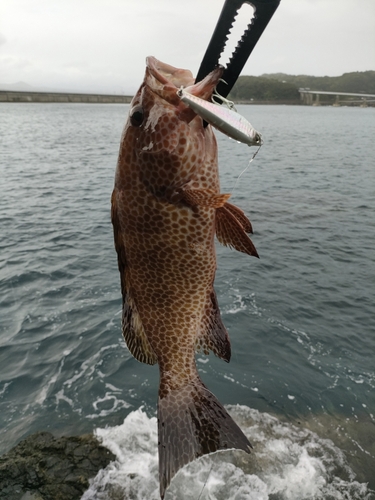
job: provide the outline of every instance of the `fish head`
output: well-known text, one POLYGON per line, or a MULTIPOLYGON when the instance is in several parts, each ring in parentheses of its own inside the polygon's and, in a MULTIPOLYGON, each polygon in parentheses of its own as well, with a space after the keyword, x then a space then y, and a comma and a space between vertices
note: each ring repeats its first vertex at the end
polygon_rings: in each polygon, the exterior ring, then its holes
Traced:
POLYGON ((207 159, 217 158, 217 146, 211 127, 205 127, 202 119, 180 99, 177 93, 181 87, 188 89, 189 93, 196 95, 205 100, 209 100, 224 70, 220 66, 195 85, 193 75, 189 70, 176 68, 160 61, 153 57, 147 57, 145 77, 130 106, 129 115, 123 134, 119 158, 119 170, 131 169, 133 174, 137 171, 139 177, 148 190, 159 196, 164 196, 172 190, 180 187, 195 179, 207 159))

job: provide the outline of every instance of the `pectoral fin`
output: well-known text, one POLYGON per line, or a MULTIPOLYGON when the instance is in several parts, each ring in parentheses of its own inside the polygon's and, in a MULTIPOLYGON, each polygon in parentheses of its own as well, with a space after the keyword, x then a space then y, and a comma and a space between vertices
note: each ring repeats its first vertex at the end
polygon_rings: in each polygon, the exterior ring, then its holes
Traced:
POLYGON ((197 351, 203 351, 204 354, 208 354, 211 349, 216 356, 228 362, 230 361, 231 353, 231 349, 229 337, 226 329, 221 319, 219 306, 217 300, 216 294, 213 288, 208 299, 202 319, 196 342, 196 347, 197 351))
POLYGON ((222 207, 218 208, 216 211, 216 235, 220 243, 233 248, 241 252, 258 257, 259 257, 254 245, 246 233, 249 228, 244 219, 246 219, 247 223, 251 225, 244 214, 240 214, 241 211, 232 205, 228 209, 227 203, 222 207))
POLYGON ((231 194, 219 193, 215 193, 214 191, 206 189, 181 189, 181 197, 188 205, 205 207, 218 208, 223 207, 228 199, 230 198, 231 194))
POLYGON ((125 249, 121 233, 121 227, 118 214, 115 189, 112 194, 111 203, 111 216, 114 232, 114 241, 118 259, 118 267, 120 272, 123 303, 122 326, 122 332, 126 343, 131 353, 138 361, 149 364, 153 364, 157 363, 157 358, 148 340, 134 302, 132 299, 127 275, 127 267, 125 249))
POLYGON ((246 233, 253 233, 251 223, 245 214, 241 209, 234 205, 228 202, 227 201, 224 206, 238 221, 242 226, 243 228, 246 233))

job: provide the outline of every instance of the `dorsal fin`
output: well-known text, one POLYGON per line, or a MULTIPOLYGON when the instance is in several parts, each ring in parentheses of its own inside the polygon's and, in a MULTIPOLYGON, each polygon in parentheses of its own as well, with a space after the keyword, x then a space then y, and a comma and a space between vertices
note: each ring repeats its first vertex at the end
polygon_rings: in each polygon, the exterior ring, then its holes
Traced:
POLYGON ((122 326, 122 333, 128 348, 134 358, 141 362, 152 365, 157 364, 157 358, 147 338, 141 320, 137 311, 135 305, 128 294, 123 305, 122 326))
POLYGON ((258 257, 259 257, 254 245, 246 233, 245 229, 242 224, 233 213, 233 204, 229 210, 226 205, 217 209, 216 212, 216 235, 220 243, 226 246, 232 247, 237 250, 244 253, 258 257))
POLYGON ((138 361, 149 364, 153 364, 157 363, 157 358, 145 334, 142 323, 137 311, 129 289, 129 285, 127 281, 127 269, 125 249, 121 234, 120 224, 118 214, 115 189, 112 194, 111 203, 111 217, 114 230, 114 241, 118 259, 118 267, 120 272, 122 297, 123 301, 122 328, 122 332, 126 343, 130 352, 138 361))
POLYGON ((228 362, 230 361, 231 353, 231 348, 228 333, 221 319, 219 306, 217 300, 215 290, 212 288, 210 295, 208 298, 202 319, 200 329, 197 336, 196 347, 197 351, 203 351, 204 354, 208 354, 211 349, 216 356, 228 362))
POLYGON ((125 272, 126 270, 126 261, 125 248, 121 238, 121 228, 118 216, 116 196, 116 190, 114 189, 112 193, 111 200, 111 219, 113 227, 114 237, 114 243, 117 254, 118 266, 120 274, 121 288, 123 303, 124 304, 126 296, 125 272))

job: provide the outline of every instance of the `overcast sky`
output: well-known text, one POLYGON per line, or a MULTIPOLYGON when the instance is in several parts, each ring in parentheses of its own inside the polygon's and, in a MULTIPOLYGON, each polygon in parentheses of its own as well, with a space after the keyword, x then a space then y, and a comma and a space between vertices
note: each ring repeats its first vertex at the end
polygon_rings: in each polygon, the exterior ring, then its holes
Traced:
MULTIPOLYGON (((34 87, 93 92, 134 94, 143 79, 145 58, 149 54, 172 65, 189 69, 196 74, 225 0, 0 0, 0 83, 26 82, 34 87)), ((283 0, 253 52, 242 74, 258 75, 277 72, 300 74, 337 76, 345 72, 375 70, 375 0, 283 0)), ((250 7, 246 6, 240 20, 249 13, 250 7)))

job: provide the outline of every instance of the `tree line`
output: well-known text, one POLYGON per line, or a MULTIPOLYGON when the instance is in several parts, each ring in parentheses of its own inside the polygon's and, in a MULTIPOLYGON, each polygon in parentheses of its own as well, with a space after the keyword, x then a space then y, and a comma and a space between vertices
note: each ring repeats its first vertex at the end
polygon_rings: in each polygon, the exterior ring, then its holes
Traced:
POLYGON ((290 75, 282 73, 264 74, 258 77, 252 76, 240 76, 228 97, 236 101, 266 101, 299 102, 300 98, 298 88, 308 88, 316 90, 375 94, 375 71, 360 72, 345 73, 341 76, 331 77, 328 76, 318 77, 306 75, 290 75))

